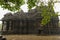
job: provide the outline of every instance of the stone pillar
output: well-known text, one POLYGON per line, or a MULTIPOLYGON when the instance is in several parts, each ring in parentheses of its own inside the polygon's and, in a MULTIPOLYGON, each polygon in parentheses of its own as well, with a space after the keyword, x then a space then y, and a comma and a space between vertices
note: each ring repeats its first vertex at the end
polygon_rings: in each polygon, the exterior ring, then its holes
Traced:
POLYGON ((3 21, 2 24, 2 31, 6 31, 6 21, 3 21))
POLYGON ((10 30, 9 29, 9 25, 10 27, 9 22, 10 21, 6 21, 6 31, 10 30))
POLYGON ((1 29, 3 32, 4 21, 2 21, 2 29, 1 29))
POLYGON ((26 30, 27 32, 26 33, 28 34, 28 30, 29 32, 28 27, 28 20, 26 20, 26 30))
POLYGON ((9 31, 11 31, 11 21, 9 21, 8 25, 9 23, 9 31))

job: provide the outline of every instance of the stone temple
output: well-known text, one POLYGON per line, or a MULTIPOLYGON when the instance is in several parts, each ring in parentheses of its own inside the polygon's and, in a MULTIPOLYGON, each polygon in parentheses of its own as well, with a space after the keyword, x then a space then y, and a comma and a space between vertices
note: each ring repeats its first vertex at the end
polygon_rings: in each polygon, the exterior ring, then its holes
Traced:
POLYGON ((2 19, 1 18, 2 24, 2 34, 60 34, 59 31, 60 33, 59 29, 59 25, 58 27, 59 20, 57 15, 57 17, 51 17, 51 21, 49 23, 42 27, 41 27, 40 23, 41 24, 42 17, 41 16, 41 12, 39 12, 35 9, 34 9, 30 10, 30 11, 26 13, 22 11, 14 13, 15 14, 10 13, 6 13, 2 19))

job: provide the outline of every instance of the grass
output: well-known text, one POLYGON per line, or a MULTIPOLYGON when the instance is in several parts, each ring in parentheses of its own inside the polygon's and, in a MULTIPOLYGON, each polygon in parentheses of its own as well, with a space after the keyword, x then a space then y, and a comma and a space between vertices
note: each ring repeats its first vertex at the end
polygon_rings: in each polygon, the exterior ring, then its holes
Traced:
POLYGON ((30 35, 4 35, 5 38, 7 38, 7 40, 60 40, 60 36, 55 36, 57 35, 53 36, 42 36, 30 35))

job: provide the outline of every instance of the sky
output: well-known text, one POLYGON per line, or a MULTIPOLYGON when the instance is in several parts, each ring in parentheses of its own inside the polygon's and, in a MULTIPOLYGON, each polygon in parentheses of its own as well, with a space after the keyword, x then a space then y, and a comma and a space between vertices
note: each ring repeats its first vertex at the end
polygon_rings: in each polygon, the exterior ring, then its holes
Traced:
MULTIPOLYGON (((1 19, 5 16, 3 15, 9 12, 12 12, 7 10, 8 9, 2 10, 4 9, 0 7, 0 19, 1 19)), ((54 8, 55 12, 59 12, 59 16, 60 14, 60 3, 55 3, 54 8)), ((27 4, 25 4, 21 7, 22 11, 23 9, 25 13, 26 12, 28 11, 27 6, 27 4)), ((0 20, 0 25, 2 23, 0 20)), ((59 18, 60 20, 60 15, 59 18)))

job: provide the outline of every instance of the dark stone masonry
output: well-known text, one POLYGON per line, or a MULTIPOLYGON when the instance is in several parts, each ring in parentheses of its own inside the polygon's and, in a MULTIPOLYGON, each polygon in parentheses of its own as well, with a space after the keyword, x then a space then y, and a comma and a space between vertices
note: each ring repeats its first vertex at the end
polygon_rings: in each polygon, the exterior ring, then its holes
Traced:
POLYGON ((2 34, 60 34, 59 28, 60 29, 58 25, 59 21, 58 16, 56 17, 51 17, 51 21, 49 23, 42 27, 40 24, 41 24, 41 21, 43 17, 41 16, 41 12, 39 12, 35 9, 30 10, 29 12, 25 13, 22 11, 14 13, 15 14, 10 13, 6 13, 2 19, 1 22, 2 20, 2 34))

